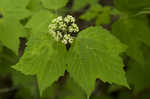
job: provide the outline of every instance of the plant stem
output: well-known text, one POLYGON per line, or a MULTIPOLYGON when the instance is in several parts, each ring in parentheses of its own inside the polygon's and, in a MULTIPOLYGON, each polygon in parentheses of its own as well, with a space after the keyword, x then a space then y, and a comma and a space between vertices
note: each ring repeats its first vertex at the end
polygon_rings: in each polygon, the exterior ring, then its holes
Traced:
POLYGON ((38 84, 36 75, 34 78, 35 78, 34 82, 35 88, 35 99, 40 99, 40 94, 38 84))

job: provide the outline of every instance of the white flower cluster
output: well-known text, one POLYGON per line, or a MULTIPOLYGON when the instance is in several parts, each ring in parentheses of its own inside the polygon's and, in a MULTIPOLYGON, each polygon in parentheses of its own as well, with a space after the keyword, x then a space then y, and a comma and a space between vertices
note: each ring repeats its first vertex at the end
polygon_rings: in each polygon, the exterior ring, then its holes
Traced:
POLYGON ((65 44, 72 43, 75 37, 73 35, 77 33, 78 31, 79 33, 79 29, 78 27, 75 23, 75 18, 70 15, 67 15, 67 16, 63 18, 62 16, 57 17, 56 19, 52 20, 52 22, 49 26, 49 33, 53 36, 56 41, 60 41, 65 44))

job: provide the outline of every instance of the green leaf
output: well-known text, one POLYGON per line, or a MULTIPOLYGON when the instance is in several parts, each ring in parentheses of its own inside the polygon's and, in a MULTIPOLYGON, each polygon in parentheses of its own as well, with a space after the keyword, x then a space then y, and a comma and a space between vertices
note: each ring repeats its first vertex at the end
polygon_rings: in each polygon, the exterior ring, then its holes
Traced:
POLYGON ((7 76, 11 71, 11 67, 10 69, 11 65, 14 65, 17 61, 18 58, 17 57, 12 51, 4 47, 1 47, 0 58, 0 76, 7 76))
POLYGON ((103 11, 103 7, 101 5, 97 4, 95 5, 90 7, 90 9, 89 9, 82 15, 79 17, 82 19, 89 21, 95 18, 99 15, 99 13, 103 11))
POLYGON ((143 9, 137 13, 135 14, 138 15, 142 15, 147 14, 145 15, 150 14, 150 8, 145 8, 143 9))
POLYGON ((66 3, 67 5, 68 0, 41 0, 42 4, 43 2, 44 7, 50 9, 55 10, 65 7, 66 3))
POLYGON ((53 40, 49 34, 41 32, 42 33, 38 33, 32 34, 32 35, 29 40, 26 47, 24 55, 21 58, 19 62, 13 68, 22 72, 27 75, 37 75, 37 77, 41 94, 42 94, 43 90, 48 87, 55 81, 57 80, 59 76, 63 75, 66 68, 66 59, 65 61, 66 52, 67 52, 64 45, 57 43, 53 40))
POLYGON ((2 13, 3 17, 16 17, 14 18, 21 20, 19 19, 23 19, 29 16, 30 16, 31 12, 30 14, 29 10, 26 9, 27 3, 28 5, 29 0, 12 0, 14 1, 10 0, 0 0, 0 13, 2 13))
POLYGON ((129 67, 127 73, 127 78, 129 83, 134 86, 133 91, 136 93, 143 91, 145 89, 149 88, 150 86, 150 77, 147 75, 150 75, 150 60, 149 62, 150 58, 150 53, 149 55, 150 48, 146 46, 142 46, 143 48, 142 50, 144 53, 145 62, 144 62, 143 66, 135 61, 134 60, 130 60, 128 66, 129 67))
POLYGON ((142 43, 144 43, 148 45, 150 45, 150 30, 148 24, 148 22, 145 16, 138 16, 140 17, 122 18, 122 17, 116 22, 112 25, 112 33, 116 36, 124 43, 128 45, 127 54, 129 56, 133 59, 142 64, 144 63, 144 58, 142 50, 141 52, 141 47, 142 43))
POLYGON ((0 13, 2 16, 2 18, 0 20, 0 40, 5 46, 9 48, 17 54, 18 54, 19 42, 19 37, 24 36, 25 31, 23 27, 20 23, 19 20, 23 19, 30 16, 30 12, 26 9, 27 3, 28 5, 29 0, 0 0, 0 13))
POLYGON ((111 96, 103 94, 99 94, 101 95, 96 95, 91 98, 92 99, 113 99, 111 96))
POLYGON ((14 86, 18 88, 20 88, 16 93, 15 95, 15 99, 21 99, 19 98, 24 99, 34 99, 35 96, 36 98, 35 94, 37 91, 36 90, 36 86, 35 88, 36 84, 35 76, 28 76, 21 73, 17 71, 12 70, 11 75, 12 77, 11 78, 13 83, 13 87, 14 86))
POLYGON ((121 11, 129 13, 136 13, 143 9, 144 8, 149 7, 150 5, 150 0, 141 0, 143 1, 139 0, 115 0, 114 2, 117 9, 119 9, 121 11))
POLYGON ((132 61, 129 63, 129 70, 127 71, 127 75, 128 81, 130 84, 134 86, 134 92, 137 93, 145 89, 146 87, 147 89, 150 85, 150 79, 148 75, 150 75, 150 63, 143 65, 145 66, 141 66, 141 64, 136 63, 138 62, 132 61))
POLYGON ((98 3, 98 0, 74 0, 73 6, 73 10, 77 11, 78 10, 85 7, 85 6, 89 4, 93 4, 93 5, 98 3))
POLYGON ((73 77, 74 80, 80 84, 83 89, 88 93, 88 97, 94 88, 94 86, 96 78, 99 78, 105 82, 114 83, 121 85, 128 86, 123 68, 123 63, 121 58, 119 55, 126 50, 126 46, 120 43, 120 41, 113 36, 106 30, 100 27, 91 27, 87 29, 80 32, 77 38, 75 43, 70 50, 69 54, 70 56, 67 70, 70 72, 70 76, 73 77))
POLYGON ((112 8, 108 6, 102 7, 101 5, 97 4, 93 5, 92 5, 88 11, 87 9, 87 12, 80 16, 80 18, 85 20, 90 21, 94 19, 96 19, 96 25, 107 24, 111 23, 110 22, 111 9, 112 8))
POLYGON ((113 8, 111 12, 111 15, 120 15, 121 13, 118 9, 114 8, 113 8))
POLYGON ((51 87, 47 88, 47 89, 44 93, 44 97, 48 97, 48 99, 56 99, 54 98, 63 99, 87 99, 87 97, 85 91, 83 91, 81 87, 71 78, 70 77, 66 77, 66 79, 63 75, 63 80, 59 80, 53 84, 52 85, 51 87))
POLYGON ((96 25, 107 24, 109 24, 111 19, 110 20, 111 16, 110 18, 111 12, 111 7, 107 6, 105 8, 104 6, 102 13, 98 15, 98 17, 96 19, 96 25))
POLYGON ((24 8, 26 7, 30 0, 12 0, 14 1, 10 0, 1 0, 0 2, 0 6, 3 8, 7 8, 12 7, 10 8, 15 8, 19 7, 24 8))
POLYGON ((55 17, 56 16, 49 11, 45 10, 41 10, 39 11, 33 15, 26 25, 25 27, 31 29, 32 33, 47 32, 48 30, 48 26, 52 19, 55 18, 55 17))
POLYGON ((22 37, 24 35, 25 31, 23 27, 19 22, 18 20, 12 17, 8 17, 6 18, 2 18, 4 19, 0 20, 0 40, 2 43, 4 45, 8 48, 12 50, 12 51, 16 53, 16 55, 18 54, 19 44, 20 44, 19 37, 22 37))
POLYGON ((29 4, 27 6, 28 9, 33 12, 37 12, 43 8, 40 0, 30 0, 29 4))
POLYGON ((26 86, 27 89, 29 87, 29 88, 32 87, 34 87, 35 81, 35 77, 33 76, 28 76, 21 73, 17 71, 12 70, 12 74, 11 72, 12 76, 12 79, 14 87, 15 86, 24 86, 25 87, 26 86), (28 85, 28 86, 27 86, 25 85, 28 85))
POLYGON ((31 92, 27 87, 26 89, 26 85, 24 88, 20 88, 19 91, 16 92, 14 96, 15 99, 33 99, 38 96, 35 95, 36 90, 34 90, 31 92))
MULTIPOLYGON (((117 99, 133 99, 133 94, 129 91, 120 91, 120 92, 117 99)), ((140 97, 140 99, 141 99, 141 98, 140 97)))

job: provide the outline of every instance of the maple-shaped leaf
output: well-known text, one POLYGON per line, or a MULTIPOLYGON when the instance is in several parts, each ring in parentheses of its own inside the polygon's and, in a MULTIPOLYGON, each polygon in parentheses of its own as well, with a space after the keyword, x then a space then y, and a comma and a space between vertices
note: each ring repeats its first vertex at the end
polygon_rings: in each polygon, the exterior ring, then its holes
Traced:
POLYGON ((30 0, 30 1, 27 6, 27 7, 32 13, 37 12, 42 9, 43 9, 43 5, 41 4, 41 0, 30 0))
POLYGON ((67 51, 66 50, 64 45, 57 43, 53 40, 49 34, 41 32, 42 33, 38 33, 32 34, 27 44, 27 48, 25 50, 24 54, 21 58, 18 64, 16 64, 13 68, 22 72, 27 75, 37 75, 40 90, 41 94, 43 90, 49 86, 56 80, 61 76, 64 74, 66 65, 65 60, 66 62, 65 56, 67 51))
POLYGON ((105 24, 109 24, 110 22, 111 15, 112 15, 117 13, 113 11, 115 11, 115 9, 113 9, 109 6, 107 6, 103 7, 102 5, 98 4, 92 4, 94 5, 90 5, 92 6, 84 13, 79 17, 82 19, 88 21, 94 20, 95 18, 95 24, 98 25, 105 24))
POLYGON ((17 54, 18 54, 19 42, 19 37, 23 37, 25 32, 24 28, 20 22, 20 20, 24 19, 25 18, 30 16, 30 12, 26 9, 27 3, 28 5, 29 0, 0 0, 0 16, 1 14, 0 21, 0 40, 3 44, 4 45, 10 49, 17 54))
POLYGON ((46 32, 48 31, 48 27, 49 23, 53 20, 51 19, 54 19, 56 15, 55 15, 51 12, 47 10, 41 10, 37 12, 33 14, 33 15, 29 20, 25 26, 26 28, 31 29, 32 34, 33 33, 46 32))
POLYGON ((64 79, 63 80, 61 79, 60 81, 60 79, 54 83, 51 85, 53 86, 51 86, 44 91, 43 95, 44 97, 48 97, 48 99, 56 99, 54 98, 63 99, 87 99, 87 97, 85 91, 83 91, 83 89, 78 85, 80 84, 78 84, 71 78, 67 75, 66 77, 66 75, 64 76, 60 77, 64 79))
POLYGON ((89 21, 96 18, 97 20, 97 16, 101 13, 103 12, 103 8, 102 5, 96 4, 94 5, 93 5, 82 15, 79 17, 82 19, 89 21))
POLYGON ((56 10, 61 8, 65 7, 66 3, 67 5, 68 0, 41 0, 41 1, 45 8, 56 10))
POLYGON ((19 37, 21 37, 25 35, 25 31, 23 26, 19 22, 16 18, 10 17, 6 17, 8 18, 4 18, 1 20, 0 18, 0 40, 4 46, 5 44, 5 46, 10 49, 15 53, 17 54, 15 55, 18 55, 19 43, 20 45, 19 37))
POLYGON ((69 51, 67 51, 65 46, 61 43, 54 41, 49 34, 43 32, 39 33, 35 33, 30 37, 24 54, 21 58, 19 62, 13 68, 22 72, 27 75, 37 75, 39 86, 41 92, 49 86, 62 75, 65 71, 66 70, 70 72, 70 76, 83 88, 85 89, 85 90, 88 94, 88 96, 94 87, 94 83, 97 77, 98 78, 99 78, 110 83, 115 83, 121 85, 128 86, 127 81, 126 83, 125 73, 123 69, 123 65, 122 60, 120 56, 121 53, 125 51, 126 47, 126 46, 120 43, 120 41, 113 36, 107 31, 104 29, 100 27, 91 27, 87 29, 80 32, 79 35, 69 51))
POLYGON ((145 60, 143 61, 145 61, 144 64, 140 64, 137 62, 133 60, 130 60, 128 64, 127 78, 130 85, 131 84, 133 87, 133 91, 134 93, 138 93, 146 89, 150 86, 150 77, 147 75, 150 75, 150 60, 149 62, 150 58, 150 55, 149 50, 150 52, 150 47, 143 45, 142 48, 142 52, 143 50, 145 60))
POLYGON ((121 11, 126 12, 132 14, 133 14, 137 13, 145 8, 149 7, 150 5, 150 0, 141 0, 143 1, 139 0, 114 0, 115 7, 121 11))
POLYGON ((26 7, 29 2, 29 0, 0 0, 0 12, 3 16, 4 17, 16 17, 14 18, 21 20, 19 19, 23 19, 31 15, 30 11, 26 9, 26 7))
POLYGON ((98 4, 98 0, 81 0, 83 1, 79 0, 74 0, 73 7, 72 9, 75 11, 79 10, 83 8, 89 4, 92 5, 98 4))
POLYGON ((91 27, 89 28, 84 30, 80 32, 77 38, 75 43, 70 50, 69 54, 70 56, 69 61, 69 65, 67 70, 70 72, 70 76, 73 77, 76 82, 82 86, 88 94, 89 96, 91 91, 93 90, 96 78, 99 78, 105 82, 114 83, 121 85, 128 86, 123 68, 124 65, 120 56, 121 53, 125 51, 126 47, 126 46, 121 43, 120 42, 119 40, 112 35, 106 30, 101 27, 91 27))
POLYGON ((144 66, 143 66, 135 61, 133 60, 131 61, 129 61, 129 68, 127 72, 127 77, 129 84, 130 84, 134 87, 133 88, 134 93, 137 93, 142 91, 150 86, 150 80, 149 76, 146 75, 150 75, 150 63, 146 62, 148 63, 144 64, 144 66))
POLYGON ((0 53, 0 73, 1 77, 9 75, 12 69, 11 68, 12 65, 16 64, 16 63, 18 59, 18 57, 16 57, 16 56, 12 51, 5 47, 1 46, 1 43, 0 45, 0 50, 1 48, 0 53))
POLYGON ((116 36, 124 43, 127 45, 128 45, 127 54, 129 56, 133 59, 137 61, 138 63, 143 64, 144 62, 144 58, 143 53, 141 49, 142 43, 144 43, 148 45, 150 45, 150 31, 149 27, 148 22, 145 16, 137 16, 135 17, 125 17, 121 18, 112 25, 112 33, 116 36))

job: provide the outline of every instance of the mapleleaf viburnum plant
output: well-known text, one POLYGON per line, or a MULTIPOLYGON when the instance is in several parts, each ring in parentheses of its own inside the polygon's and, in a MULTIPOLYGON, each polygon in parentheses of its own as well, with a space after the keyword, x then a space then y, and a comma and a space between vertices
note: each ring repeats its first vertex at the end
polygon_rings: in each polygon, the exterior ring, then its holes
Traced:
POLYGON ((78 83, 79 83, 82 88, 87 91, 88 95, 94 89, 94 85, 96 78, 100 78, 104 81, 107 82, 114 83, 128 87, 128 85, 125 77, 125 73, 123 69, 123 62, 121 59, 120 54, 126 50, 126 46, 121 43, 120 42, 120 41, 113 36, 106 30, 99 26, 94 27, 90 27, 80 32, 78 27, 75 23, 75 18, 69 15, 67 15, 67 16, 63 18, 64 17, 60 16, 53 20, 52 21, 48 27, 48 33, 42 33, 36 34, 32 37, 31 35, 31 37, 27 44, 27 47, 24 54, 21 58, 19 62, 13 68, 22 72, 25 74, 33 74, 37 75, 38 83, 39 81, 39 86, 41 93, 50 85, 61 76, 64 74, 65 70, 69 72, 71 77, 78 83), (66 46, 67 44, 71 44, 71 47, 67 51, 66 46), (78 32, 80 33, 75 37, 78 32))
POLYGON ((0 0, 0 98, 5 99, 2 93, 12 93, 11 99, 88 99, 144 99, 149 99, 150 97, 149 93, 150 83, 150 53, 149 55, 150 47, 150 16, 149 18, 150 10, 150 0, 82 0, 0 0), (6 85, 4 78, 10 81, 11 88, 1 90, 1 86, 6 88, 10 85, 6 85), (141 98, 145 96, 147 98, 141 98))

